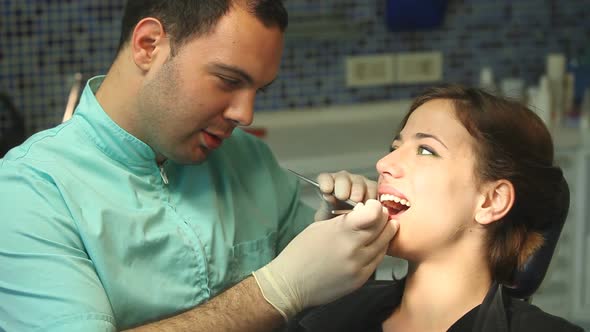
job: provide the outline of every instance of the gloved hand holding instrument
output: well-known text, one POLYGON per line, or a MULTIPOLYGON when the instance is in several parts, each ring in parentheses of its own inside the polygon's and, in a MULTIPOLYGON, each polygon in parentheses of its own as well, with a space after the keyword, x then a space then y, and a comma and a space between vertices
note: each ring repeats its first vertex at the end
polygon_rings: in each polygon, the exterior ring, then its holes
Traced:
MULTIPOLYGON (((281 313, 286 320, 308 307, 327 303, 347 294, 363 285, 382 260, 389 244, 398 229, 397 221, 388 221, 388 212, 379 201, 373 199, 376 195, 376 187, 361 185, 359 181, 364 179, 345 172, 330 174, 322 174, 318 178, 323 193, 330 192, 340 200, 353 199, 367 199, 365 203, 356 203, 352 212, 330 219, 318 221, 309 226, 289 243, 285 249, 271 262, 253 273, 266 300, 281 313)), ((335 206, 330 206, 330 197, 328 202, 316 214, 316 220, 324 215, 330 215, 335 206)))
POLYGON ((369 199, 376 199, 377 193, 376 183, 362 176, 353 174, 343 171, 336 173, 321 173, 318 177, 319 183, 294 171, 289 169, 289 171, 295 174, 298 178, 315 187, 322 199, 321 204, 315 216, 315 221, 328 219, 340 214, 351 212, 351 209, 359 202, 363 202, 369 199))

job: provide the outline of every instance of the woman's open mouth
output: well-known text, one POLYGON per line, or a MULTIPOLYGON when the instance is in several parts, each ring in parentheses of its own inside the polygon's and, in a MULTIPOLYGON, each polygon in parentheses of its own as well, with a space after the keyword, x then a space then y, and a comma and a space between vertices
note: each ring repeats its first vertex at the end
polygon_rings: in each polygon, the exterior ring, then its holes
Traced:
POLYGON ((400 215, 411 207, 411 203, 407 200, 399 197, 392 194, 380 194, 379 200, 383 206, 387 208, 389 213, 390 219, 400 215))

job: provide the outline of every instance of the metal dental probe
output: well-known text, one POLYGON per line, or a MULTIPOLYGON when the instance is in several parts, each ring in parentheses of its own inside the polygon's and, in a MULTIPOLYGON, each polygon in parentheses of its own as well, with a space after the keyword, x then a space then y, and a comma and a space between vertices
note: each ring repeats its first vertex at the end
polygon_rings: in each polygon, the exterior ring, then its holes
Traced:
MULTIPOLYGON (((302 180, 314 186, 320 194, 325 201, 323 197, 323 193, 321 192, 319 184, 315 181, 300 174, 290 169, 287 169, 294 174, 302 180)), ((348 213, 352 211, 351 209, 345 209, 341 210, 332 210, 331 213, 335 215, 343 214, 348 213)), ((355 202, 349 199, 347 200, 340 200, 336 198, 339 201, 347 204, 353 207, 356 206, 357 202, 355 202)))

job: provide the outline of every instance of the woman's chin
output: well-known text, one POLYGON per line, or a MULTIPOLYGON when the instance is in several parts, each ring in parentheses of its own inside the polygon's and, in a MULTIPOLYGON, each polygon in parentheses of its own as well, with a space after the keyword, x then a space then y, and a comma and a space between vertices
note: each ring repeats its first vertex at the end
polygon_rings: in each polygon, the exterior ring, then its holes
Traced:
POLYGON ((397 244, 394 242, 396 242, 396 238, 394 236, 394 239, 390 242, 388 247, 386 253, 387 256, 398 257, 399 252, 397 244))
POLYGON ((389 256, 406 260, 407 259, 412 256, 410 252, 408 252, 408 250, 407 246, 404 246, 400 239, 396 236, 390 242, 385 255, 389 256))

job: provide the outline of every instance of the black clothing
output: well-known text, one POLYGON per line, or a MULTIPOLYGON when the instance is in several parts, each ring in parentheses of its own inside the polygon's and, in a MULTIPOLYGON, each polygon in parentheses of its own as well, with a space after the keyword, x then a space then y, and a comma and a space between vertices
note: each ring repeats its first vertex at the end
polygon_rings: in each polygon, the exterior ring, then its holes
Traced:
MULTIPOLYGON (((391 314, 400 303, 405 285, 405 279, 398 281, 370 281, 360 289, 338 300, 326 305, 312 308, 301 313, 288 323, 284 331, 291 332, 327 332, 331 331, 346 332, 382 332, 381 325, 391 314)), ((494 284, 481 305, 477 306, 463 316, 449 328, 448 332, 462 332, 466 331, 491 332, 549 331, 580 332, 584 329, 570 323, 564 319, 546 313, 534 305, 507 296, 500 285, 494 284)))

